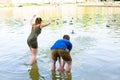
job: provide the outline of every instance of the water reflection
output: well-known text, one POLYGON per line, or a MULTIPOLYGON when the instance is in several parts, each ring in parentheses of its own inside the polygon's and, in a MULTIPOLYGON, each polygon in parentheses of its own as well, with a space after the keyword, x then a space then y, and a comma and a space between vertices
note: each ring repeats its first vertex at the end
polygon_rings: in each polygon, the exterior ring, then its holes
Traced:
POLYGON ((110 28, 109 34, 111 34, 111 36, 113 39, 117 38, 119 40, 114 40, 115 43, 119 43, 120 37, 120 26, 119 28, 120 24, 120 15, 118 14, 112 14, 114 15, 109 15, 108 18, 107 25, 106 26, 109 30, 110 28))
MULTIPOLYGON (((22 51, 23 55, 28 49, 28 48, 26 44, 26 38, 28 35, 31 28, 30 29, 29 21, 30 17, 35 13, 42 17, 43 19, 47 20, 47 18, 52 18, 52 23, 50 27, 45 28, 46 30, 42 32, 42 33, 38 39, 40 43, 40 47, 39 48, 43 51, 39 51, 38 59, 40 63, 40 67, 36 62, 32 67, 32 68, 29 72, 29 75, 27 75, 28 72, 27 72, 25 67, 13 67, 13 69, 7 64, 1 65, 0 68, 3 70, 0 70, 0 76, 1 80, 15 80, 15 77, 17 78, 16 80, 40 80, 41 78, 47 80, 63 80, 62 75, 57 72, 54 75, 49 71, 50 67, 45 65, 50 64, 50 53, 48 49, 56 39, 61 38, 61 37, 64 33, 68 33, 71 37, 71 41, 72 41, 74 45, 73 50, 71 55, 73 56, 73 62, 72 75, 69 75, 67 79, 66 77, 64 80, 113 80, 119 80, 120 78, 119 74, 120 74, 119 68, 120 68, 119 62, 120 60, 120 27, 120 8, 106 7, 97 7, 97 9, 94 7, 77 7, 63 6, 65 7, 59 6, 39 6, 35 7, 30 7, 12 8, 2 9, 0 8, 0 41, 0 45, 1 45, 0 49, 1 53, 0 55, 1 57, 0 62, 5 63, 6 63, 6 59, 9 63, 13 61, 17 63, 13 63, 18 65, 18 59, 17 61, 15 60, 16 56, 20 56, 23 57, 23 56, 20 52, 22 51), (16 75, 14 75, 4 72, 15 72, 16 75), (44 77, 40 75, 40 71, 41 72, 44 77), (42 69, 39 71, 39 67, 42 69), (15 71, 9 71, 11 69, 15 71), (22 68, 23 72, 20 72, 22 68), (12 54, 15 53, 15 55, 12 54), (113 66, 110 65, 113 64, 113 66), (51 75, 52 74, 52 78, 51 75)), ((26 57, 25 59, 24 57, 25 61, 27 61, 26 57)))
POLYGON ((63 74, 65 73, 61 73, 57 71, 55 72, 51 71, 52 76, 52 80, 72 80, 72 73, 70 73, 72 72, 68 73, 68 75, 63 74))
POLYGON ((33 80, 45 80, 43 76, 40 75, 38 66, 37 62, 33 64, 32 67, 29 72, 30 78, 33 80))

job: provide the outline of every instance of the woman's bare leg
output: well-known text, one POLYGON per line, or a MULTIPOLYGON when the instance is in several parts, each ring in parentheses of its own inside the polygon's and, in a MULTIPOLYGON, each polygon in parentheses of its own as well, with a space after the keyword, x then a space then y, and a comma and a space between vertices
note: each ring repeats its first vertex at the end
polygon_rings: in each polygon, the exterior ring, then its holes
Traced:
POLYGON ((33 48, 30 48, 31 52, 32 52, 32 56, 30 60, 30 65, 31 65, 35 62, 37 54, 37 49, 33 48))

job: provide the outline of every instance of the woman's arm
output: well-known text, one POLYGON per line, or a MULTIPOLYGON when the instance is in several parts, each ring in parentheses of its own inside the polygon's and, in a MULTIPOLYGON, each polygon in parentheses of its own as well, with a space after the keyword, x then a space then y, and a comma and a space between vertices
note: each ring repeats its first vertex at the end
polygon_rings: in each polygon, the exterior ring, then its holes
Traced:
POLYGON ((32 19, 30 20, 30 24, 33 25, 33 21, 36 16, 37 15, 33 15, 32 19))
POLYGON ((48 23, 41 23, 40 26, 42 28, 47 26, 51 24, 51 18, 50 20, 49 18, 48 23))
POLYGON ((48 23, 39 25, 42 27, 40 28, 42 28, 47 26, 51 24, 50 22, 48 23))

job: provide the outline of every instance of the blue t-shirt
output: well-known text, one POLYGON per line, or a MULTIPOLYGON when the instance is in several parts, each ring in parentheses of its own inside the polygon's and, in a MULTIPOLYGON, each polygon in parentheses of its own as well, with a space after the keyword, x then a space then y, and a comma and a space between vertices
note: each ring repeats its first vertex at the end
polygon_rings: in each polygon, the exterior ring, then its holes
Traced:
POLYGON ((65 39, 60 39, 58 40, 57 40, 51 48, 51 50, 56 49, 68 49, 70 52, 72 48, 72 44, 69 40, 65 39))

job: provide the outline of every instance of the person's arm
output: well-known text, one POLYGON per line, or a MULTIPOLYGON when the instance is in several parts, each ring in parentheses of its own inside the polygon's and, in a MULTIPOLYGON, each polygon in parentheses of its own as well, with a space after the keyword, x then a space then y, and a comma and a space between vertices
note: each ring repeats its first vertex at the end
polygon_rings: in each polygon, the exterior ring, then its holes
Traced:
POLYGON ((40 26, 42 28, 47 26, 51 24, 51 19, 49 19, 48 23, 41 23, 40 26))
POLYGON ((48 23, 39 25, 42 27, 40 28, 42 28, 47 26, 51 24, 50 22, 48 23))
POLYGON ((64 72, 65 61, 63 60, 61 64, 61 72, 64 72))
POLYGON ((69 48, 68 46, 69 50, 70 52, 72 48, 72 43, 70 41, 69 44, 69 48))
POLYGON ((30 24, 33 25, 33 21, 36 16, 37 15, 33 15, 33 16, 30 21, 30 24))

